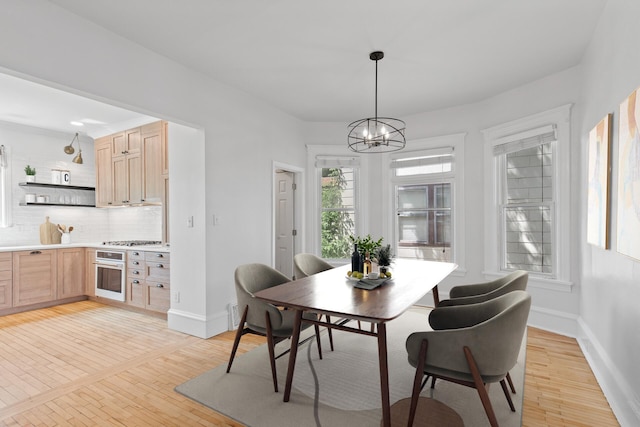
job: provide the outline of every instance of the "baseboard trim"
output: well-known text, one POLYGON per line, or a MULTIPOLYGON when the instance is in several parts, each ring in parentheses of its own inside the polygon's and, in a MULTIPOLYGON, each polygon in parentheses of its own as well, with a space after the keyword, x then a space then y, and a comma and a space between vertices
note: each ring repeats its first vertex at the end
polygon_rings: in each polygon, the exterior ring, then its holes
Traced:
POLYGON ((640 425, 640 400, 634 393, 632 388, 625 377, 617 368, 615 364, 610 358, 589 327, 580 317, 578 321, 579 333, 577 339, 578 343, 604 394, 621 426, 636 426, 640 425))
POLYGON ((534 327, 569 337, 576 338, 578 330, 578 316, 576 315, 556 310, 549 309, 537 306, 532 306, 529 314, 528 325, 534 327))
POLYGON ((228 330, 228 314, 226 310, 225 311, 208 316, 183 311, 175 309, 170 309, 167 314, 168 328, 204 339, 212 337, 228 330))

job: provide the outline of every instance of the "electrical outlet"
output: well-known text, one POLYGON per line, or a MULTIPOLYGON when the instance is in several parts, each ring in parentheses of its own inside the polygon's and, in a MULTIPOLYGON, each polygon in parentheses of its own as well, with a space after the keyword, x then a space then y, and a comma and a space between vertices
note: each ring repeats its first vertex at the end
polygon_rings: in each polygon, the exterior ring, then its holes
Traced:
POLYGON ((174 291, 173 296, 173 302, 178 303, 180 302, 180 292, 178 291, 174 291))

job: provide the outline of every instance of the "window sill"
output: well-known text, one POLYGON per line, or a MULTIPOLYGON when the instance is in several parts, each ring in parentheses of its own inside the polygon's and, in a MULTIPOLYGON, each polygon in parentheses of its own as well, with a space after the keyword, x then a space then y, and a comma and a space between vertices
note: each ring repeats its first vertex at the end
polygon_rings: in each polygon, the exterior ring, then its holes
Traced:
MULTIPOLYGON (((534 288, 556 291, 557 292, 562 292, 571 293, 574 283, 569 281, 547 278, 530 274, 528 281, 528 286, 534 288)), ((483 274, 488 280, 493 280, 502 277, 509 273, 505 272, 484 271, 483 274)))

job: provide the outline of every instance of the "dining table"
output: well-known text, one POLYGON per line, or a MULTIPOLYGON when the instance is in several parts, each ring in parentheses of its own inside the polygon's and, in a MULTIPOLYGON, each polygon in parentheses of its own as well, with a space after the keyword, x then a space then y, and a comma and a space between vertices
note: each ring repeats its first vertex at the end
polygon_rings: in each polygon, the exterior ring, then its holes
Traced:
POLYGON ((387 344, 386 323, 398 317, 419 301, 457 268, 455 263, 410 259, 395 259, 391 269, 391 278, 368 282, 378 286, 370 290, 359 288, 367 284, 349 274, 350 265, 344 265, 257 292, 255 297, 286 309, 295 311, 295 319, 290 351, 284 396, 285 403, 290 399, 299 339, 304 313, 314 313, 319 315, 314 321, 305 317, 304 321, 337 330, 371 336, 377 338, 382 408, 382 426, 391 427, 391 414, 389 396, 389 376, 387 356, 387 344), (369 322, 373 325, 370 329, 349 325, 350 320, 369 322), (343 321, 332 322, 332 317, 343 321), (321 315, 325 315, 325 320, 321 320, 321 315))

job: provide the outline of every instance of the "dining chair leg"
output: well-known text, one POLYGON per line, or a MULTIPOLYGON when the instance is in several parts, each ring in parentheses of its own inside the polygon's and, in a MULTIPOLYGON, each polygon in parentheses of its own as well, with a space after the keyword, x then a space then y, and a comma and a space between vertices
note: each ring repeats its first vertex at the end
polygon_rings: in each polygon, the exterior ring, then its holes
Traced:
POLYGON ((274 348, 275 344, 273 339, 271 323, 269 313, 265 311, 265 319, 267 336, 267 340, 270 362, 271 368, 274 387, 274 391, 278 393, 278 385, 276 368, 275 359, 275 352, 274 348))
POLYGON ((412 392, 409 415, 408 420, 407 427, 412 427, 416 412, 418 400, 421 388, 422 377, 424 376, 424 367, 428 346, 428 342, 426 339, 422 341, 419 354, 418 359, 412 392))
POLYGON ((515 394, 516 394, 516 390, 514 386, 514 384, 511 377, 509 372, 507 372, 506 378, 510 387, 512 393, 515 394))
MULTIPOLYGON (((330 343, 330 347, 331 351, 334 351, 334 346, 332 332, 332 328, 330 327, 328 327, 328 334, 330 343)), ((325 315, 327 322, 328 323, 330 324, 331 323, 331 319, 329 315, 325 315)))
POLYGON ((244 325, 247 317, 248 309, 248 304, 244 310, 235 337, 233 346, 228 365, 226 373, 229 373, 236 353, 240 340, 243 334, 244 325))
POLYGON ((498 427, 497 419, 494 412, 485 386, 474 358, 469 347, 465 346, 463 348, 468 365, 473 378, 475 387, 481 400, 487 416, 492 427, 498 427))
POLYGON ((508 388, 507 390, 507 385, 505 379, 502 379, 500 382, 502 388, 509 405, 510 408, 512 412, 516 412, 516 410, 512 400, 508 388))
POLYGON ((318 348, 319 359, 322 360, 322 349, 321 347, 320 332, 318 324, 314 325, 315 330, 316 340, 318 348))

